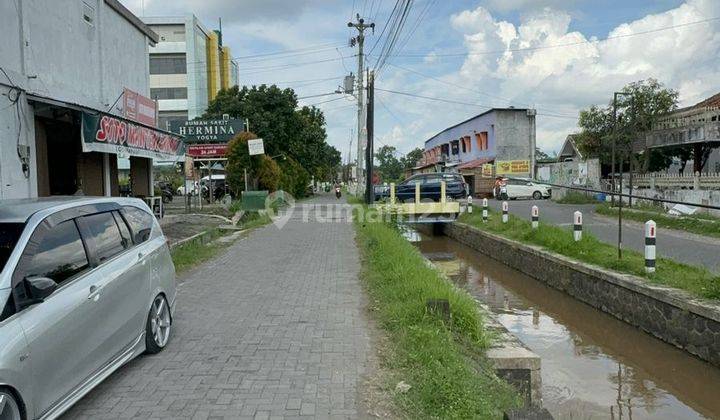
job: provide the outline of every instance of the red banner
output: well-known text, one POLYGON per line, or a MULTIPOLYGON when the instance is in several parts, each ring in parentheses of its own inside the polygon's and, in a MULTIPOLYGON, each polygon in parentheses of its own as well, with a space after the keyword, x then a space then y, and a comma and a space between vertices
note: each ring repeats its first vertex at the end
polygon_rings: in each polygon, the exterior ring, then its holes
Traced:
POLYGON ((227 144, 195 144, 187 146, 186 154, 194 158, 224 157, 227 150, 227 144))
POLYGON ((154 127, 156 127, 156 117, 157 111, 155 101, 126 88, 123 90, 123 110, 125 118, 147 125, 154 127))
POLYGON ((112 115, 101 113, 93 114, 82 112, 82 151, 87 152, 97 152, 117 154, 119 153, 162 160, 174 160, 184 154, 184 144, 179 136, 137 124, 133 122, 112 115))

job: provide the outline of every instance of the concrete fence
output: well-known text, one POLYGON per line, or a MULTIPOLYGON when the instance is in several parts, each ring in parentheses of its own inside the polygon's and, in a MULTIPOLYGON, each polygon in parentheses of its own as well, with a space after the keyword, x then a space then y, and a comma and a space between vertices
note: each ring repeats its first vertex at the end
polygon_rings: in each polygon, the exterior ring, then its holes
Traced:
POLYGON ((636 175, 633 176, 633 186, 639 188, 648 188, 652 189, 661 188, 668 188, 703 189, 720 189, 720 173, 701 173, 697 172, 693 174, 669 174, 655 173, 636 175))

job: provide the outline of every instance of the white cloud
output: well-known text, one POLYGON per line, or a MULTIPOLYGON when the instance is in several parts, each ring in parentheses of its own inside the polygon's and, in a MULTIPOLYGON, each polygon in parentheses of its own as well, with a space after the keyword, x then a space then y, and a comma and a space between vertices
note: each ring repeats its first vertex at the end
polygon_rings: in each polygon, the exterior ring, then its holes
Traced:
POLYGON ((518 10, 524 10, 548 7, 570 7, 583 2, 578 0, 487 0, 485 3, 488 9, 502 13, 518 10))
MULTIPOLYGON (((607 103, 612 91, 620 88, 627 83, 652 77, 680 91, 682 101, 688 104, 715 93, 719 88, 713 84, 713 75, 720 73, 720 22, 715 21, 633 36, 627 35, 695 22, 720 14, 720 2, 713 0, 689 0, 677 8, 620 25, 609 32, 607 40, 599 40, 568 30, 571 18, 567 12, 546 8, 532 12, 523 17, 518 25, 496 19, 483 6, 451 16, 452 27, 463 32, 469 54, 457 75, 464 84, 483 85, 488 90, 488 80, 492 81, 498 96, 538 105, 540 112, 575 115, 579 109, 594 103, 607 103)), ((540 115, 538 119, 538 143, 546 148, 557 149, 566 135, 576 129, 574 120, 569 119, 547 118, 540 115)))

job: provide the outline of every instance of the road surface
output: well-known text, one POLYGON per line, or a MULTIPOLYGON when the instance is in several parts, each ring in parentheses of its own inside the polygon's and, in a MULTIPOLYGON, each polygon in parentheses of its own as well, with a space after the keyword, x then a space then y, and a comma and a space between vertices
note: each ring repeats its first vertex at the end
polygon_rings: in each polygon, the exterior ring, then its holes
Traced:
MULTIPOLYGON (((510 213, 519 217, 530 219, 530 209, 534 204, 539 207, 541 221, 567 227, 572 229, 573 213, 578 210, 583 213, 583 229, 590 232, 600 240, 615 245, 617 244, 618 230, 618 220, 594 213, 595 204, 574 205, 568 204, 559 204, 550 200, 518 200, 509 200, 509 209, 510 213)), ((716 273, 720 273, 720 239, 692 234, 680 231, 659 229, 657 237, 657 257, 664 257, 688 264, 703 266, 716 273)), ((626 221, 623 225, 623 248, 644 252, 644 226, 640 222, 626 221)), ((501 202, 493 199, 489 201, 490 208, 501 212, 501 202)), ((481 206, 481 200, 475 200, 475 206, 481 206)))

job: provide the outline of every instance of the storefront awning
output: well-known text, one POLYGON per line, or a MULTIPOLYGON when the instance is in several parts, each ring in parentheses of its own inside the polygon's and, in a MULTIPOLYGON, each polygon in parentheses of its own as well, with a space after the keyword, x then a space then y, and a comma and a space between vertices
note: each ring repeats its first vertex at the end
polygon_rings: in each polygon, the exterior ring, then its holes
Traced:
POLYGON ((182 157, 185 152, 184 142, 179 135, 85 106, 78 104, 40 96, 28 93, 28 102, 38 102, 54 106, 80 111, 82 120, 81 135, 82 152, 96 152, 125 155, 163 160, 176 160, 182 157))
POLYGON ((458 167, 459 170, 466 169, 474 169, 491 162, 494 161, 494 158, 481 158, 473 160, 460 164, 458 167))

